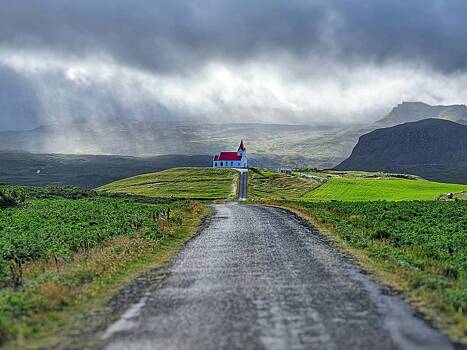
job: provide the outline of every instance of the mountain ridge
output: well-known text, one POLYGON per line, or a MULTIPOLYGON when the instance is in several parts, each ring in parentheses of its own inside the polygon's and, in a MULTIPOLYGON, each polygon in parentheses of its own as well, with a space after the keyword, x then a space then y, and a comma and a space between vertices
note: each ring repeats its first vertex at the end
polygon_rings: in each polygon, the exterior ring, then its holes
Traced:
POLYGON ((354 170, 377 171, 407 173, 421 176, 427 179, 437 181, 467 183, 467 126, 443 119, 430 118, 419 121, 406 123, 395 126, 378 129, 363 135, 359 139, 350 156, 336 167, 337 170, 354 170))
POLYGON ((448 105, 430 105, 426 103, 418 101, 410 102, 406 101, 399 104, 390 111, 388 115, 376 121, 375 125, 382 126, 391 126, 408 122, 413 122, 425 119, 435 118, 448 120, 467 125, 467 106, 462 104, 448 105))

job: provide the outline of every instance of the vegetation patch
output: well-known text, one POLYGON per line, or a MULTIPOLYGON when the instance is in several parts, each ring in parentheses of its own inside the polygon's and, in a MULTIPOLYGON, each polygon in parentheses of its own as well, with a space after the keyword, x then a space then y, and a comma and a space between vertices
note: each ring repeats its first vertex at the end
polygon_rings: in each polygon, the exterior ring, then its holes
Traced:
POLYGON ((320 182, 311 178, 303 178, 283 173, 276 172, 266 169, 253 169, 249 169, 248 197, 252 200, 287 199, 291 200, 300 198, 306 194, 306 193, 320 185, 320 182))
POLYGON ((467 245, 467 202, 461 201, 353 202, 339 202, 298 202, 286 204, 297 208, 307 216, 312 218, 315 224, 329 232, 333 232, 344 245, 353 249, 354 255, 363 254, 368 264, 377 275, 384 276, 383 281, 403 292, 413 302, 416 307, 431 319, 454 340, 463 343, 467 343, 467 245))
POLYGON ((175 168, 159 172, 142 175, 114 182, 99 188, 97 191, 107 193, 124 193, 143 196, 168 198, 201 199, 211 200, 220 199, 234 199, 236 196, 236 191, 239 174, 236 170, 228 169, 200 168, 175 168))
POLYGON ((455 199, 462 200, 467 200, 467 191, 463 191, 465 192, 456 193, 454 196, 455 199))
POLYGON ((303 196, 303 199, 313 201, 327 201, 331 200, 352 201, 367 201, 386 200, 391 201, 414 200, 433 200, 444 194, 451 192, 459 192, 467 190, 467 185, 452 184, 424 181, 426 180, 392 179, 353 178, 333 177, 314 190, 309 192, 303 196))
POLYGON ((4 189, 0 188, 0 208, 15 207, 16 207, 24 203, 25 199, 25 196, 23 192, 13 189, 4 188, 4 189))

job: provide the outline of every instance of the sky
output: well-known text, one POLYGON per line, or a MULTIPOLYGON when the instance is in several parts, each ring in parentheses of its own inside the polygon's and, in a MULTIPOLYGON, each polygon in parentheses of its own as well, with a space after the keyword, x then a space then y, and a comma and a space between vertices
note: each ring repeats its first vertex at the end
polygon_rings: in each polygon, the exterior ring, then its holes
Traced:
POLYGON ((307 124, 336 124, 367 123, 382 117, 401 101, 422 101, 432 104, 463 104, 467 102, 467 1, 461 0, 222 0, 98 0, 3 0, 0 4, 0 130, 29 129, 45 124, 66 123, 77 120, 98 123, 115 119, 212 122, 249 122, 307 124))

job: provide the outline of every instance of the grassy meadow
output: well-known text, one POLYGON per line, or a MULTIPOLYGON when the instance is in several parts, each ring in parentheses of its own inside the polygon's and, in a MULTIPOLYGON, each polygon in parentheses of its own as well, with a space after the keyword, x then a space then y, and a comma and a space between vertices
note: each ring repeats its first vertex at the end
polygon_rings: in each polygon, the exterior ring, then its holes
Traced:
POLYGON ((305 194, 302 198, 303 200, 318 201, 340 200, 341 201, 368 201, 383 200, 392 201, 415 200, 432 200, 436 199, 441 195, 451 192, 459 192, 467 190, 467 185, 452 184, 432 182, 423 180, 397 179, 350 178, 338 177, 334 177, 325 182, 323 185, 305 194))
POLYGON ((198 168, 174 168, 159 172, 141 175, 118 181, 109 184, 98 188, 98 192, 121 193, 143 196, 164 198, 171 197, 175 198, 209 200, 222 199, 236 199, 237 186, 239 174, 236 170, 228 169, 198 168))
POLYGON ((256 200, 261 200, 282 199, 293 200, 301 198, 307 193, 318 186, 321 182, 311 179, 298 177, 276 172, 266 169, 249 169, 248 192, 249 199, 256 200))

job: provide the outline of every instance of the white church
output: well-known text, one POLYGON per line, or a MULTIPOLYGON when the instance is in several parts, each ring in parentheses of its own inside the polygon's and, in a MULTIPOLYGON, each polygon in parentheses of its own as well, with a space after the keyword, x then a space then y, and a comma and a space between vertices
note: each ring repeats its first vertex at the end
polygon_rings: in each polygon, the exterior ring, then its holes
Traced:
POLYGON ((242 140, 236 152, 221 152, 217 155, 214 156, 213 163, 214 168, 248 168, 247 157, 246 148, 245 148, 242 140))

